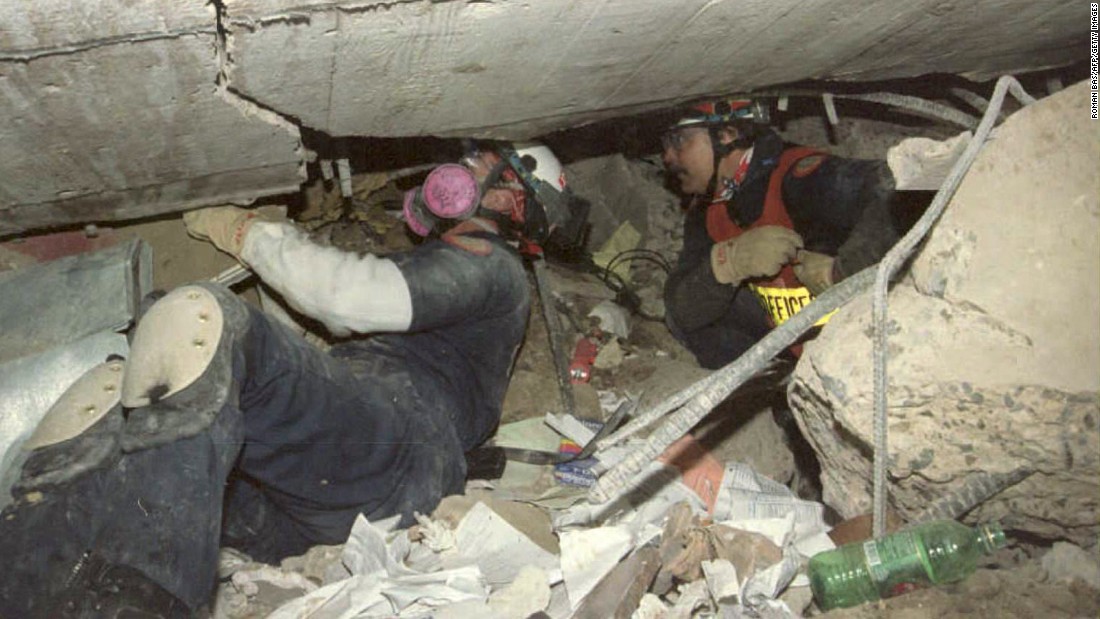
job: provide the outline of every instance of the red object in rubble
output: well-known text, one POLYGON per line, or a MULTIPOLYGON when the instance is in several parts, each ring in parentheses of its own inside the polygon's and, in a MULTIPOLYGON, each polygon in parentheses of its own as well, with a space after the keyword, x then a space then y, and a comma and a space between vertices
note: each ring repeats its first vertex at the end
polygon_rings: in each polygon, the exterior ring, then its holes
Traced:
POLYGON ((594 336, 586 336, 579 339, 574 350, 573 356, 569 368, 569 377, 571 383, 585 383, 589 381, 591 377, 591 368, 594 363, 599 350, 600 341, 594 336))

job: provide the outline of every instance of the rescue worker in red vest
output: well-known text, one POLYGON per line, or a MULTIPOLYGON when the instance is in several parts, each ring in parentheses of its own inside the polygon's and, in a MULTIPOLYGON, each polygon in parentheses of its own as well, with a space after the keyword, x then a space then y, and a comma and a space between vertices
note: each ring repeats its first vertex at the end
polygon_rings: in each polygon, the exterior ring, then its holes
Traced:
POLYGON ((665 286, 666 319, 673 334, 693 352, 702 367, 717 368, 728 364, 830 286, 879 260, 900 236, 893 208, 894 180, 885 162, 835 157, 815 149, 789 145, 768 127, 768 107, 760 100, 725 100, 692 105, 663 136, 663 163, 690 201, 685 216, 683 250, 665 286))

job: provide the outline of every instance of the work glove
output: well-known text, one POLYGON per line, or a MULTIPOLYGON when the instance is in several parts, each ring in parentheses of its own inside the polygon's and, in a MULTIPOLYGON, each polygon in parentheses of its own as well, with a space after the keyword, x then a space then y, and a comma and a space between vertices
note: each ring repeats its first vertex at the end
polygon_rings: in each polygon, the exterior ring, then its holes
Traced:
POLYGON ((183 219, 188 233, 195 238, 209 241, 221 250, 240 260, 245 238, 251 225, 257 221, 285 221, 286 206, 267 206, 256 209, 246 209, 233 206, 222 206, 206 208, 185 213, 183 219))
POLYGON ((711 262, 712 270, 717 281, 724 284, 738 285, 746 279, 754 277, 770 277, 776 275, 784 265, 794 260, 797 252, 803 245, 802 238, 794 231, 784 227, 772 225, 753 228, 736 237, 715 244, 711 251, 711 262))
POLYGON ((819 253, 805 250, 799 250, 797 257, 798 262, 792 267, 796 276, 810 291, 816 297, 834 284, 833 269, 835 261, 834 257, 819 253))

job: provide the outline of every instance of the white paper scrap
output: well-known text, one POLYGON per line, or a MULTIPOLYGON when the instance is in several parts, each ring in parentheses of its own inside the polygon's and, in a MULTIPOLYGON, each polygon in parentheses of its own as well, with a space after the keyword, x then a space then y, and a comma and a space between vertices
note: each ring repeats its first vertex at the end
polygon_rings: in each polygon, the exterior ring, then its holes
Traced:
MULTIPOLYGON (((366 575, 380 572, 392 576, 417 573, 404 565, 394 552, 386 538, 390 531, 370 522, 361 513, 354 523, 342 555, 342 562, 353 575, 366 575)), ((400 531, 395 535, 404 536, 406 532, 400 531)))
POLYGON ((713 561, 702 561, 701 566, 711 597, 720 605, 728 603, 737 603, 741 590, 739 578, 735 567, 731 562, 725 559, 717 559, 713 561))
POLYGON ((581 602, 599 582, 633 547, 633 535, 624 527, 611 526, 591 529, 568 531, 562 533, 560 538, 561 554, 561 568, 571 606, 575 610, 581 602))
POLYGON ((745 463, 729 462, 726 467, 714 508, 713 516, 716 521, 739 521, 779 518, 784 518, 790 513, 794 514, 795 531, 793 539, 797 540, 827 529, 823 519, 824 509, 823 504, 799 499, 787 487, 759 474, 745 463))
POLYGON ((467 566, 428 574, 412 575, 383 580, 381 594, 386 597, 394 608, 402 614, 415 614, 466 600, 485 601, 488 596, 488 589, 477 566, 467 566))
POLYGON ((741 589, 741 600, 743 605, 750 608, 755 608, 765 606, 767 602, 775 599, 790 583, 801 566, 800 555, 789 546, 784 552, 783 560, 747 578, 741 589))
POLYGON ((363 616, 378 616, 393 615, 393 610, 390 604, 380 593, 380 577, 378 573, 367 575, 357 575, 326 586, 286 603, 269 615, 267 619, 339 619, 363 616))
POLYGON ((822 531, 799 539, 794 542, 795 547, 802 556, 809 558, 819 553, 836 548, 835 544, 829 536, 827 530, 822 531))
POLYGON ((572 415, 564 414, 559 415, 549 412, 545 416, 545 423, 561 435, 579 445, 584 446, 595 436, 595 432, 585 425, 572 415))
POLYGON ((489 583, 495 585, 511 583, 526 564, 541 568, 553 577, 561 572, 558 557, 540 547, 483 503, 477 502, 465 516, 454 533, 458 554, 443 555, 443 564, 448 567, 472 563, 477 565, 489 583))

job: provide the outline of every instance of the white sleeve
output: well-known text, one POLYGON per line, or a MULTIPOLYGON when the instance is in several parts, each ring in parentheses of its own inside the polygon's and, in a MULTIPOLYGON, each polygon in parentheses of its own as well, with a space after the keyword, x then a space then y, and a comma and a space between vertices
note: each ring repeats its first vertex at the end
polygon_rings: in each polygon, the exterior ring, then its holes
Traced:
POLYGON ((280 293, 293 308, 319 321, 335 334, 344 336, 349 332, 406 331, 412 322, 411 294, 404 278, 394 261, 368 254, 362 256, 313 243, 302 230, 290 223, 256 222, 249 228, 242 251, 242 258, 264 282, 280 293))

